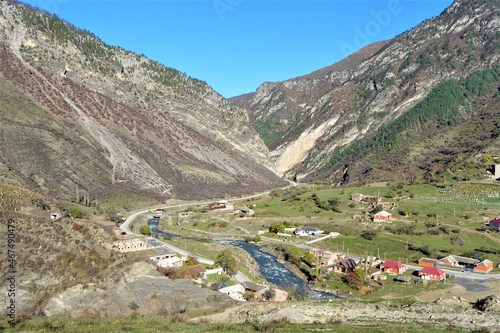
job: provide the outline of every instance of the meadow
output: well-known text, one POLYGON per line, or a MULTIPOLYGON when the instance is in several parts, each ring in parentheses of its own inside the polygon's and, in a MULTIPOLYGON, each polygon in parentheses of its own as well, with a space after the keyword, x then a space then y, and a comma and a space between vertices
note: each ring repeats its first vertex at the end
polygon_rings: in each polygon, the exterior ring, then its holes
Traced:
MULTIPOLYGON (((421 257, 437 258, 453 254, 492 260, 497 265, 500 261, 500 253, 497 249, 500 242, 500 235, 485 225, 490 219, 500 215, 500 202, 478 202, 478 198, 485 196, 493 196, 500 191, 500 186, 495 184, 461 183, 450 186, 437 186, 425 184, 411 185, 405 182, 381 183, 356 187, 334 188, 327 186, 299 186, 271 192, 269 197, 247 200, 236 204, 250 206, 255 212, 255 216, 249 217, 219 212, 196 213, 194 218, 182 224, 182 232, 187 234, 186 228, 203 231, 208 238, 210 234, 247 237, 260 231, 268 231, 270 226, 277 223, 283 223, 292 227, 307 225, 316 226, 326 232, 339 232, 341 236, 318 242, 317 247, 334 250, 357 256, 371 255, 386 259, 399 260, 406 263, 413 263, 421 257), (375 223, 371 218, 374 212, 382 209, 392 213, 392 218, 389 222, 375 223), (382 199, 377 202, 356 202, 351 199, 352 195, 357 193, 382 199)), ((310 238, 282 237, 272 233, 264 233, 264 240, 288 243, 303 243, 310 238)))

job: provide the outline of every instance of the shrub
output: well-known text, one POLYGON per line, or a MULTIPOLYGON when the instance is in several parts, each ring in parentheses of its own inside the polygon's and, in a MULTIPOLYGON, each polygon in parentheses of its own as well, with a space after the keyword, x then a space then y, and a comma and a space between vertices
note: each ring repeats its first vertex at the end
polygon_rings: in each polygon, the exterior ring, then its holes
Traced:
POLYGON ((361 236, 366 239, 369 240, 373 240, 377 235, 377 234, 375 230, 367 230, 363 232, 361 236))
POLYGON ((77 207, 76 206, 72 206, 69 210, 68 212, 71 217, 78 218, 82 218, 86 217, 86 216, 85 212, 84 212, 77 207))
POLYGON ((146 224, 145 224, 140 227, 139 232, 144 235, 151 235, 151 231, 150 227, 146 224))
POLYGON ((285 229, 285 225, 282 223, 273 223, 269 228, 269 232, 272 233, 284 233, 285 229))
POLYGON ((428 229, 428 233, 431 235, 438 235, 442 232, 438 229, 434 228, 430 229, 428 229))

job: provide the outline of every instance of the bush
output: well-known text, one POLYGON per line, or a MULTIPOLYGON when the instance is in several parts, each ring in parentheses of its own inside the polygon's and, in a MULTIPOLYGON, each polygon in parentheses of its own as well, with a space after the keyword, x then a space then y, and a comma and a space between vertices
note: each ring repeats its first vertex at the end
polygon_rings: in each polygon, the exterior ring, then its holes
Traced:
POLYGON ((140 227, 139 232, 144 235, 151 235, 151 231, 150 227, 146 224, 145 224, 140 227))
POLYGON ((374 230, 367 230, 363 232, 361 236, 365 239, 369 240, 373 240, 377 235, 376 231, 374 230))
POLYGON ((69 210, 68 212, 71 217, 76 218, 82 218, 86 217, 86 216, 85 212, 81 210, 77 207, 76 206, 72 206, 69 210))
POLYGON ((431 235, 438 235, 442 232, 438 229, 432 228, 433 229, 429 229, 428 232, 431 235))
POLYGON ((269 232, 272 233, 284 233, 285 229, 285 225, 282 223, 273 223, 269 228, 269 232))

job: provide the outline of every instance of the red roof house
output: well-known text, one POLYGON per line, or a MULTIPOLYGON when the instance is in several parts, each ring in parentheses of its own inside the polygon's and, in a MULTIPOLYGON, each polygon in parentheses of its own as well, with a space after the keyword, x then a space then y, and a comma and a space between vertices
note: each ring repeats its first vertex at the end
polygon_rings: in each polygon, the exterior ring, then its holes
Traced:
POLYGON ((445 279, 445 273, 443 270, 433 267, 426 267, 418 271, 418 276, 422 278, 421 279, 425 280, 429 280, 440 281, 444 279, 445 279))
POLYGON ((500 232, 500 216, 494 219, 489 221, 489 226, 495 230, 499 232, 500 232))
POLYGON ((388 260, 381 264, 381 268, 383 272, 386 272, 396 274, 401 274, 406 271, 406 266, 398 262, 390 260, 388 260))

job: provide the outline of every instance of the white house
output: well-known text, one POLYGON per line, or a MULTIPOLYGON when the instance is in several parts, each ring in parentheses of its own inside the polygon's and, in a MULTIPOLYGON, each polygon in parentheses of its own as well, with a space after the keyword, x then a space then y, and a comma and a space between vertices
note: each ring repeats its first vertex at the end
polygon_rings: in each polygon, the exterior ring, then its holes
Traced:
POLYGON ((177 257, 171 257, 158 261, 156 265, 163 268, 166 267, 181 267, 183 262, 181 261, 183 260, 177 257))
POLYGON ((245 289, 242 284, 237 284, 232 286, 221 288, 220 287, 219 292, 226 294, 233 299, 239 301, 246 301, 244 297, 245 289))
POLYGON ((294 232, 295 235, 300 236, 304 236, 317 235, 322 233, 322 231, 315 227, 305 226, 301 226, 297 228, 296 228, 294 232))

